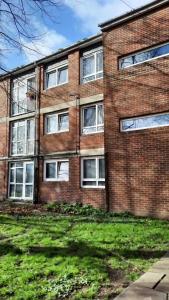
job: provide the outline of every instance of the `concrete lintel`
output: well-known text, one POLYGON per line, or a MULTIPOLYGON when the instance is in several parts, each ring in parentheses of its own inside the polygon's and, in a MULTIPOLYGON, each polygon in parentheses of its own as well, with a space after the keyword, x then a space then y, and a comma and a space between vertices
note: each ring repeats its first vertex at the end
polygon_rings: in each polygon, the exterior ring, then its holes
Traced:
POLYGON ((100 155, 104 155, 104 148, 98 148, 94 149, 86 149, 80 150, 80 156, 89 156, 100 155))
POLYGON ((102 94, 96 94, 98 95, 89 96, 91 97, 80 98, 80 105, 83 105, 96 102, 99 101, 103 101, 103 99, 104 95, 102 94))
MULTIPOLYGON (((76 100, 72 100, 70 101, 64 102, 57 104, 56 105, 43 108, 40 109, 40 112, 41 114, 48 113, 61 110, 70 108, 71 107, 75 107, 76 105, 76 100)), ((79 101, 80 105, 83 105, 93 103, 98 101, 102 101, 103 99, 103 94, 97 94, 99 95, 95 95, 88 97, 82 98, 81 97, 79 101)))
POLYGON ((72 107, 76 106, 76 100, 72 100, 74 101, 69 101, 60 103, 56 105, 43 108, 40 109, 40 112, 41 114, 48 113, 61 110, 66 109, 70 108, 68 107, 72 107))
POLYGON ((23 119, 27 119, 35 116, 36 112, 31 112, 33 113, 29 113, 15 116, 11 117, 8 118, 9 121, 15 121, 23 119))

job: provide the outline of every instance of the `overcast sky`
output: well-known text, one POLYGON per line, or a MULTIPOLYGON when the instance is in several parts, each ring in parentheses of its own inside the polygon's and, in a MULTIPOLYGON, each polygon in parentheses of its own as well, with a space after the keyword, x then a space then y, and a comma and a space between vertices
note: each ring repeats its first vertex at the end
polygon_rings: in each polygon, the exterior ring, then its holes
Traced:
POLYGON ((32 51, 25 50, 23 53, 12 51, 6 54, 5 61, 6 68, 9 70, 21 65, 26 64, 57 51, 57 49, 62 48, 82 39, 100 32, 98 26, 99 23, 120 15, 126 12, 146 4, 153 1, 147 0, 62 0, 61 4, 55 12, 54 18, 54 22, 46 17, 45 19, 37 18, 31 19, 31 23, 33 27, 34 32, 42 37, 41 39, 33 43, 25 41, 23 41, 28 47, 38 49, 39 54, 32 51))

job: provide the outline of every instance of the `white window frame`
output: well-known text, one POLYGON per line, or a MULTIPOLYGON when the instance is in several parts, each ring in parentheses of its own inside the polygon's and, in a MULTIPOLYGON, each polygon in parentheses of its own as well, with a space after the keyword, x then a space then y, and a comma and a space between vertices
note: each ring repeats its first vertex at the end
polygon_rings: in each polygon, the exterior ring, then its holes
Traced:
POLYGON ((100 133, 104 132, 104 106, 103 102, 98 102, 100 103, 94 103, 87 105, 81 107, 81 133, 82 135, 86 135, 100 133), (97 107, 96 108, 96 125, 94 126, 90 126, 84 127, 84 113, 85 109, 92 107, 93 106, 97 107), (98 106, 101 105, 102 105, 103 111, 103 122, 102 124, 98 124, 98 106), (93 128, 92 127, 97 129, 89 132, 83 132, 83 129, 93 128), (98 130, 99 126, 100 127, 103 126, 103 129, 102 130, 98 130))
POLYGON ((55 67, 45 71, 45 90, 51 89, 51 88, 63 85, 68 83, 69 79, 68 67, 68 63, 60 65, 57 67, 55 67), (67 80, 65 82, 58 84, 58 78, 59 70, 62 69, 66 68, 67 66, 67 80), (49 87, 47 85, 48 81, 47 78, 47 74, 53 73, 55 70, 56 78, 56 85, 53 85, 49 87))
POLYGON ((23 165, 23 183, 16 183, 16 167, 14 168, 10 168, 11 164, 15 164, 19 162, 18 161, 14 161, 9 163, 8 174, 8 197, 11 199, 17 200, 21 199, 26 200, 33 200, 34 194, 34 162, 32 161, 21 161, 20 163, 24 164, 23 165), (21 197, 11 197, 10 194, 10 185, 15 185, 16 188, 16 185, 23 185, 23 196, 21 197), (26 183, 26 167, 28 164, 32 164, 33 166, 33 182, 31 183, 26 183), (32 186, 32 197, 27 197, 25 196, 26 186, 32 186), (10 182, 10 173, 11 169, 13 169, 15 170, 14 175, 14 182, 10 182))
MULTIPOLYGON (((35 147, 35 119, 33 118, 29 119, 28 119, 12 121, 10 125, 10 155, 14 157, 15 156, 19 157, 20 156, 34 155, 34 150, 32 153, 28 153, 28 142, 32 141, 34 144, 35 147), (13 145, 12 136, 12 125, 15 124, 16 124, 16 128, 18 128, 18 123, 25 123, 25 131, 24 148, 24 152, 21 154, 15 153, 17 154, 12 154, 12 143, 13 145), (34 138, 33 140, 29 139, 29 141, 27 135, 28 121, 30 121, 33 120, 34 122, 34 138)), ((17 139, 16 143, 20 142, 17 139)))
POLYGON ((129 128, 125 130, 123 128, 123 123, 124 121, 128 121, 135 120, 143 118, 147 118, 155 116, 165 115, 169 115, 169 113, 160 113, 158 114, 152 114, 144 116, 134 117, 122 119, 120 121, 120 131, 125 133, 126 132, 138 131, 143 130, 154 128, 167 127, 169 126, 169 124, 154 126, 145 127, 135 128, 129 128))
POLYGON ((52 134, 58 133, 69 132, 69 112, 67 109, 66 111, 51 113, 45 115, 45 134, 49 135, 52 134), (68 116, 68 129, 63 130, 59 130, 59 117, 60 115, 64 115, 67 114, 68 116), (48 118, 53 117, 55 116, 56 118, 56 131, 48 132, 47 131, 47 122, 48 118))
POLYGON ((133 64, 122 68, 121 65, 121 60, 126 59, 135 55, 147 52, 157 48, 160 47, 164 46, 169 44, 169 42, 165 43, 164 43, 157 46, 158 45, 149 48, 145 50, 141 50, 137 52, 135 52, 129 55, 125 56, 119 58, 119 69, 122 70, 132 67, 142 64, 147 63, 145 62, 150 62, 159 58, 166 57, 164 56, 169 56, 169 52, 168 54, 163 54, 153 58, 148 59, 144 61, 133 64))
POLYGON ((96 57, 98 53, 103 53, 103 49, 104 48, 100 47, 96 49, 94 49, 83 54, 83 56, 81 58, 81 65, 80 63, 81 71, 81 80, 80 80, 82 84, 88 83, 92 81, 98 80, 103 78, 103 70, 98 72, 97 71, 97 59, 96 57), (84 59, 94 56, 94 61, 95 67, 94 65, 95 72, 90 74, 91 75, 83 76, 83 63, 84 59), (96 78, 86 81, 83 80, 86 78, 92 76, 93 76, 96 78), (97 74, 101 73, 102 73, 102 76, 98 78, 96 76, 97 74))
POLYGON ((104 178, 99 178, 99 159, 104 159, 105 161, 105 157, 103 156, 90 156, 86 157, 82 157, 81 160, 81 186, 82 188, 93 189, 105 189, 105 185, 104 183, 104 186, 99 186, 98 184, 99 182, 103 182, 105 183, 105 178, 103 179, 104 178), (89 178, 85 179, 83 178, 84 170, 84 163, 82 163, 86 160, 90 160, 88 159, 95 159, 96 161, 96 178, 91 178, 91 179, 89 178), (96 185, 95 186, 89 185, 83 185, 83 181, 91 181, 96 182, 96 185))
MULTIPOLYGON (((16 116, 31 113, 35 111, 35 107, 32 111, 28 111, 28 96, 27 98, 26 94, 28 91, 28 80, 34 78, 35 78, 35 94, 36 92, 36 75, 34 74, 31 75, 23 79, 21 78, 14 79, 12 83, 12 91, 11 95, 12 99, 10 107, 10 115, 12 116, 16 116), (19 83, 25 85, 26 87, 25 99, 21 100, 23 99, 19 99, 19 87, 20 89, 19 83), (22 100, 26 100, 23 102, 26 103, 26 108, 22 107, 24 108, 22 109, 27 111, 21 112, 19 112, 19 103, 22 102, 24 101, 22 100), (18 107, 18 112, 16 113, 12 113, 13 107, 13 102, 14 104, 15 102, 18 107), (14 101, 13 97, 14 91, 15 90, 16 90, 17 96, 17 101, 14 101), (16 87, 13 86, 16 85, 16 87)), ((34 100, 33 100, 31 101, 36 101, 34 100)))
POLYGON ((45 160, 44 163, 44 177, 43 175, 44 181, 49 182, 68 182, 69 180, 69 159, 52 159, 54 160, 50 159, 52 160, 45 160), (58 173, 57 175, 58 166, 57 166, 59 162, 68 162, 68 178, 66 180, 62 180, 58 179, 58 173), (56 165, 56 175, 55 173, 56 177, 54 178, 46 178, 46 167, 47 163, 55 163, 56 165))

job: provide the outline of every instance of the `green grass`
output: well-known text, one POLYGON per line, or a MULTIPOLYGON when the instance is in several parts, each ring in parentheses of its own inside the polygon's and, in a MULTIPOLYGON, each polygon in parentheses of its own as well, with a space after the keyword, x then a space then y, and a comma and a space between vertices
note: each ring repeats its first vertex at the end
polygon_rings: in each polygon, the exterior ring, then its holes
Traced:
POLYGON ((144 218, 124 217, 110 217, 106 218, 71 216, 53 216, 49 214, 40 216, 14 216, 0 214, 0 299, 24 300, 49 299, 108 299, 116 295, 128 284, 133 281, 145 271, 168 250, 169 240, 169 223, 165 221, 152 220, 144 218))

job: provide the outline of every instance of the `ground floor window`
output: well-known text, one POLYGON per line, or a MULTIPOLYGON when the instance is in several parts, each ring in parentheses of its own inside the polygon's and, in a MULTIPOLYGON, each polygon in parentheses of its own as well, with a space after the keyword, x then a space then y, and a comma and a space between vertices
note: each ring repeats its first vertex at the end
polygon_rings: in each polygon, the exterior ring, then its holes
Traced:
POLYGON ((105 185, 105 161, 103 156, 99 156, 101 157, 92 157, 82 158, 81 165, 81 181, 82 187, 104 187, 105 185))
POLYGON ((19 199, 33 199, 33 195, 34 177, 34 163, 32 162, 11 162, 9 165, 9 196, 10 198, 19 199))
POLYGON ((67 160, 47 160, 49 161, 45 161, 44 166, 44 180, 47 181, 68 181, 69 179, 69 161, 67 160))

